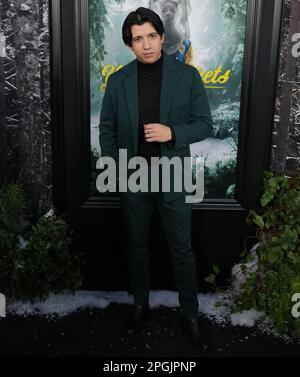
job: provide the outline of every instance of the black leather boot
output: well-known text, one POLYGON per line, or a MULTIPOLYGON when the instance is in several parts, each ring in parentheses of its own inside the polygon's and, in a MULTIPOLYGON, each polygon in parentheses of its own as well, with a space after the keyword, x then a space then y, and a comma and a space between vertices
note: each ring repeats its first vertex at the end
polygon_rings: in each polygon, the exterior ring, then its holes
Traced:
POLYGON ((147 319, 149 315, 150 309, 149 305, 133 305, 133 307, 130 307, 128 320, 127 325, 127 329, 128 333, 138 332, 141 328, 143 324, 147 319))
POLYGON ((182 331, 188 335, 191 342, 197 347, 203 350, 207 350, 211 347, 207 338, 207 334, 201 328, 200 322, 198 317, 192 318, 186 318, 181 315, 180 318, 180 323, 182 331))

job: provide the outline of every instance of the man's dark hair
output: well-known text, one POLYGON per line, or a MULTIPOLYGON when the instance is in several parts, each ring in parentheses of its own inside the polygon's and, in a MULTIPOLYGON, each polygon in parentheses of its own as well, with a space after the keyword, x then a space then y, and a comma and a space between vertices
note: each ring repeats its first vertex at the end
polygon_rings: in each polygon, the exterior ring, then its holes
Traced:
POLYGON ((161 37, 165 32, 163 23, 158 14, 150 9, 142 7, 140 7, 134 11, 129 13, 124 22, 122 28, 122 37, 125 45, 132 46, 132 33, 131 29, 133 25, 141 25, 147 22, 150 22, 161 37))

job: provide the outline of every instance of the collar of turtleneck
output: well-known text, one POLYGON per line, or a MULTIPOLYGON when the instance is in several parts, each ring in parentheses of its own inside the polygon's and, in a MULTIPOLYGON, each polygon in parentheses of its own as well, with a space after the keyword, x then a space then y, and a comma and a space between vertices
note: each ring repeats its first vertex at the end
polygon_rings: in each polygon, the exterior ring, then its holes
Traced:
POLYGON ((155 71, 160 70, 162 69, 163 57, 163 49, 161 52, 161 57, 155 62, 151 64, 147 64, 140 62, 142 61, 137 60, 138 68, 139 70, 146 71, 155 71))

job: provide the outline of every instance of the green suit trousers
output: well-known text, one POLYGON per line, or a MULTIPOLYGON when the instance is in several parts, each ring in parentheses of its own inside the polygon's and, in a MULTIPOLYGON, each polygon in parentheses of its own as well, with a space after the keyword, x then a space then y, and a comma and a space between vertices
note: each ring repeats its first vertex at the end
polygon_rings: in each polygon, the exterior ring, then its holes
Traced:
POLYGON ((149 274, 149 251, 148 246, 150 234, 151 219, 155 208, 158 210, 162 221, 172 259, 172 266, 175 284, 178 291, 178 298, 182 316, 189 318, 198 316, 198 301, 197 296, 198 290, 195 257, 191 244, 191 229, 192 211, 191 204, 185 203, 185 197, 166 203, 163 199, 164 192, 142 192, 134 193, 128 192, 126 193, 120 193, 120 202, 122 210, 123 219, 127 234, 127 251, 129 280, 135 304, 148 304, 150 283, 149 274))

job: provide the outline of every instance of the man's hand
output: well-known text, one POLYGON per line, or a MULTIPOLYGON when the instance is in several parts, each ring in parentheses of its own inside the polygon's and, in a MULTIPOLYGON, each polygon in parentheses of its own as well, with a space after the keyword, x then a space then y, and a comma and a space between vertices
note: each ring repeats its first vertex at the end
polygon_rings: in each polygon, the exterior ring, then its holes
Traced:
POLYGON ((167 142, 171 140, 172 139, 172 135, 170 127, 164 125, 159 123, 153 123, 145 125, 144 126, 144 130, 145 140, 148 142, 167 142))

